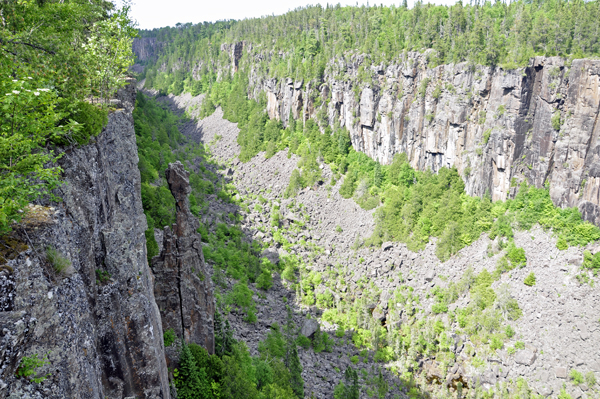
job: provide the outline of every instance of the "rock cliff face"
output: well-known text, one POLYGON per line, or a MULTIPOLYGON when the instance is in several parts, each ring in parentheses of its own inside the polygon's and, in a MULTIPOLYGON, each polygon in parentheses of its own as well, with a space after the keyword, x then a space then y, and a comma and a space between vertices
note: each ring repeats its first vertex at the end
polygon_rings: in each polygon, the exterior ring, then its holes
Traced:
POLYGON ((163 243, 160 255, 152 258, 152 268, 155 278, 154 292, 161 313, 163 330, 173 329, 177 336, 184 337, 186 341, 200 344, 206 348, 210 354, 214 353, 214 317, 215 305, 210 273, 204 261, 201 238, 196 231, 200 225, 197 219, 190 211, 188 195, 191 191, 188 173, 180 162, 170 164, 165 174, 171 191, 176 200, 177 220, 173 227, 165 226, 163 233, 163 243))
MULTIPOLYGON (((390 163, 396 153, 406 153, 413 167, 437 171, 442 167, 456 167, 465 178, 467 193, 481 197, 488 191, 494 200, 503 200, 514 195, 518 183, 526 181, 539 187, 549 183, 552 200, 560 207, 578 206, 586 219, 600 226, 600 148, 598 119, 600 103, 600 61, 580 59, 569 64, 559 57, 533 59, 528 67, 514 70, 470 65, 465 63, 428 67, 426 54, 409 53, 402 56, 400 62, 391 65, 369 66, 363 55, 328 63, 323 84, 285 79, 272 79, 253 68, 250 75, 251 95, 256 98, 262 92, 266 92, 269 116, 287 123, 289 116, 303 120, 314 117, 321 127, 339 125, 349 130, 354 148, 385 164, 390 163), (366 67, 368 78, 359 78, 361 67, 366 67)), ((252 57, 259 57, 250 53, 248 61, 252 69, 252 57)), ((234 59, 234 52, 230 51, 233 62, 245 62, 234 59)))
POLYGON ((10 291, 11 296, 0 312, 0 397, 19 398, 170 398, 168 375, 164 354, 163 335, 159 310, 154 299, 153 278, 147 262, 144 232, 147 226, 142 207, 136 143, 131 112, 135 99, 133 87, 119 93, 118 110, 109 115, 108 126, 88 145, 69 149, 61 160, 65 183, 58 193, 64 201, 52 206, 36 206, 30 216, 11 238, 5 237, 1 240, 10 256, 3 254, 3 261, 10 258, 2 268, 3 282, 12 281, 14 285, 4 284, 2 288, 10 291), (37 385, 24 378, 16 378, 15 373, 24 356, 47 359, 47 364, 35 369, 36 375, 48 377, 37 385), (72 264, 65 272, 57 274, 44 254, 47 247, 54 247, 72 264))
POLYGON ((157 55, 162 43, 157 41, 156 38, 149 37, 147 38, 138 38, 134 39, 132 45, 132 49, 137 58, 138 61, 145 61, 149 60, 157 55))

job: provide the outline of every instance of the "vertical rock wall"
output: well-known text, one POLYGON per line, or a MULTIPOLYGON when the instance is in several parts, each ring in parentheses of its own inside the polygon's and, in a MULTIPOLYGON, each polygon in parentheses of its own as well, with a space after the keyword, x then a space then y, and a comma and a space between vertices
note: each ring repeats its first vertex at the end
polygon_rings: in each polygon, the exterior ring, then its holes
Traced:
POLYGON ((578 206, 586 219, 600 225, 600 148, 598 120, 600 101, 600 61, 581 59, 568 64, 559 57, 536 57, 528 67, 514 70, 472 65, 465 63, 428 67, 426 54, 406 53, 397 64, 369 66, 372 81, 359 81, 359 69, 365 62, 365 56, 355 56, 348 60, 336 60, 329 63, 323 83, 273 79, 262 75, 252 67, 250 55, 250 95, 256 98, 262 92, 266 93, 268 115, 287 123, 290 114, 300 120, 317 119, 322 127, 338 123, 349 130, 354 148, 385 164, 390 163, 396 153, 406 153, 412 166, 421 170, 430 169, 436 171, 443 167, 456 167, 465 178, 467 193, 480 196, 488 192, 494 200, 503 200, 514 195, 520 182, 526 181, 539 187, 549 183, 551 196, 556 205, 563 207, 578 206), (321 108, 316 108, 314 99, 320 96, 322 100, 321 108))
POLYGON ((64 174, 65 183, 58 192, 64 202, 39 208, 14 234, 15 241, 23 243, 13 259, 7 262, 14 285, 12 303, 0 316, 0 397, 25 398, 170 398, 168 372, 164 355, 163 335, 159 311, 154 299, 153 277, 147 262, 144 232, 147 226, 142 207, 136 143, 132 115, 135 93, 131 85, 119 93, 118 110, 110 114, 108 126, 88 145, 69 148, 60 161, 64 174), (15 373, 24 356, 36 356, 47 359, 48 363, 36 370, 36 375, 48 377, 37 385, 26 378, 16 378, 15 373), (61 274, 56 274, 44 254, 47 247, 54 247, 71 262, 71 267, 61 274))

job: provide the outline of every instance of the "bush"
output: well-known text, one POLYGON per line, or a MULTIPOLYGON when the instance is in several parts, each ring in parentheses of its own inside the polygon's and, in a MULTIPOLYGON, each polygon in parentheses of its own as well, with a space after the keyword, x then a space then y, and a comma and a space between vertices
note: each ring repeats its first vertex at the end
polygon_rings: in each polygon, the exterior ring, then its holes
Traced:
POLYGON ((71 266, 71 261, 67 258, 54 247, 47 247, 46 252, 46 257, 52 266, 54 270, 57 275, 63 274, 67 268, 71 266))
POLYGON ((560 250, 565 250, 569 247, 567 242, 564 236, 561 236, 557 241, 556 247, 560 250))
POLYGON ((534 286, 536 283, 536 278, 534 273, 532 272, 525 278, 524 283, 525 285, 530 286, 534 286))
POLYGON ((96 136, 101 132, 103 127, 108 123, 108 113, 106 109, 91 104, 85 101, 78 101, 69 111, 69 116, 60 123, 67 123, 69 119, 75 121, 83 127, 66 135, 60 140, 62 144, 70 144, 74 142, 82 145, 88 143, 90 138, 96 136))
POLYGON ((526 259, 525 252, 523 248, 517 247, 511 242, 507 250, 507 258, 511 262, 513 266, 524 266, 526 263, 526 259))
POLYGON ((33 377, 36 373, 36 369, 40 368, 49 363, 46 358, 40 359, 38 358, 38 354, 31 356, 26 356, 22 358, 19 367, 17 368, 16 375, 18 377, 29 378, 36 383, 40 383, 46 379, 50 374, 43 376, 39 376, 33 377))
POLYGON ((586 250, 585 252, 584 250, 584 258, 582 266, 585 268, 590 269, 596 276, 600 271, 600 252, 596 253, 597 254, 592 255, 590 251, 586 250))
POLYGON ((171 346, 175 341, 176 340, 176 336, 174 331, 172 328, 170 329, 165 330, 163 334, 164 346, 167 347, 171 346))
POLYGON ((296 344, 305 349, 306 349, 310 348, 311 344, 311 340, 307 337, 301 334, 297 337, 296 344))
POLYGON ((577 385, 581 384, 584 382, 584 378, 583 374, 575 369, 571 369, 569 375, 570 378, 576 386, 577 385))
POLYGON ((266 268, 263 268, 262 272, 256 280, 257 287, 261 289, 268 290, 273 285, 273 281, 271 272, 266 268))
POLYGON ((590 388, 592 388, 596 385, 597 381, 595 375, 593 371, 590 371, 585 374, 585 379, 586 385, 590 388))
POLYGON ((304 183, 301 175, 298 169, 294 169, 290 178, 290 181, 284 193, 284 198, 291 198, 296 196, 299 190, 304 187, 304 183))
POLYGON ((560 130, 562 122, 561 123, 561 118, 560 111, 557 111, 552 115, 551 120, 552 126, 554 130, 560 130))

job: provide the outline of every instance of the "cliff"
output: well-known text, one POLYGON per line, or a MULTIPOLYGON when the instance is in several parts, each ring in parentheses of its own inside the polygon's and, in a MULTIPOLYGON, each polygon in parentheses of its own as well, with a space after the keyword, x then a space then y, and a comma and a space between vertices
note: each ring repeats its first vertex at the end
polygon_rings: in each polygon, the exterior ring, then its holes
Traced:
POLYGON ((160 314, 154 298, 152 274, 148 266, 144 233, 147 226, 142 207, 136 142, 131 112, 135 101, 135 90, 130 86, 118 93, 118 110, 110 114, 108 125, 89 145, 69 148, 59 162, 64 171, 64 184, 57 194, 64 200, 60 203, 35 206, 23 225, 19 226, 11 237, 3 237, 2 291, 5 296, 0 318, 0 396, 12 398, 169 398, 169 381, 165 358, 160 314), (26 356, 48 360, 43 366, 32 369, 34 376, 47 378, 39 384, 14 376, 26 356), (58 274, 45 254, 48 247, 54 248, 72 265, 58 274))
POLYGON ((286 125, 290 115, 299 120, 315 119, 322 128, 339 125, 348 129, 354 148, 385 164, 390 163, 396 153, 406 153, 413 167, 421 170, 430 169, 435 172, 444 167, 456 167, 465 179, 466 189, 470 195, 479 196, 489 193, 494 201, 514 197, 518 183, 525 181, 538 187, 549 185, 552 199, 558 207, 578 207, 586 220, 600 226, 600 149, 598 119, 600 103, 600 61, 581 59, 570 62, 558 57, 539 57, 532 59, 529 66, 512 70, 461 63, 429 67, 426 54, 408 53, 399 56, 399 62, 388 65, 370 65, 368 57, 361 55, 332 60, 328 63, 322 83, 276 79, 253 65, 253 61, 278 56, 274 54, 260 54, 244 43, 244 51, 240 51, 239 45, 223 47, 232 60, 228 68, 234 70, 245 61, 249 67, 250 96, 256 98, 262 93, 266 93, 268 117, 280 119, 286 125))

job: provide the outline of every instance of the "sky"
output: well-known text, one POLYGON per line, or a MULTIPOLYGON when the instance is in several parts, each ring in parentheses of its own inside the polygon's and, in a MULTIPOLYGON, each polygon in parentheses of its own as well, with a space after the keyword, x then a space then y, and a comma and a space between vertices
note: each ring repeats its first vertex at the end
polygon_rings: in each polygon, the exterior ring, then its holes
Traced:
MULTIPOLYGON (((259 17, 273 14, 278 15, 283 14, 298 7, 319 3, 324 6, 328 3, 322 1, 298 0, 199 0, 132 0, 131 11, 133 19, 137 21, 139 29, 149 29, 167 26, 175 26, 178 22, 185 23, 190 22, 195 23, 207 21, 212 22, 225 19, 239 19, 259 17)), ((403 0, 379 0, 368 4, 400 5, 403 0)), ((338 0, 330 4, 357 5, 357 0, 338 0)), ((437 4, 453 4, 456 0, 430 0, 437 4)), ((415 0, 408 0, 409 8, 415 0)), ((368 3, 365 1, 358 1, 360 5, 368 3)), ((121 4, 122 0, 116 1, 121 4)))

